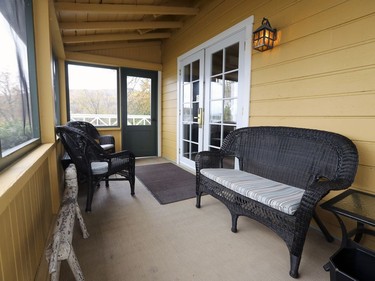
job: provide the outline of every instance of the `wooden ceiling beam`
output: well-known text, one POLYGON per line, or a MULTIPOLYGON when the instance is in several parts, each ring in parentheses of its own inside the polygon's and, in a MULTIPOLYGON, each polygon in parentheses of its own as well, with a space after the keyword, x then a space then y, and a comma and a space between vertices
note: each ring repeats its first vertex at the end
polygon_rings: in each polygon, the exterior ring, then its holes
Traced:
POLYGON ((59 25, 61 30, 119 30, 154 29, 169 29, 169 28, 173 29, 182 27, 182 22, 176 21, 135 21, 121 22, 115 21, 117 22, 60 22, 59 25))
POLYGON ((151 41, 137 42, 118 42, 108 43, 104 42, 84 44, 74 45, 66 45, 65 50, 65 51, 70 52, 79 52, 83 51, 100 50, 114 49, 123 48, 152 47, 161 45, 160 41, 153 41, 149 40, 151 41))
POLYGON ((75 43, 100 42, 108 42, 117 41, 138 40, 161 39, 170 38, 171 34, 167 32, 163 33, 150 33, 144 34, 142 35, 133 33, 129 34, 110 34, 96 35, 74 36, 66 36, 62 37, 64 44, 75 43))
POLYGON ((161 71, 162 69, 162 65, 158 63, 152 63, 134 60, 111 57, 106 56, 96 55, 79 52, 66 52, 66 60, 80 62, 84 62, 93 64, 98 64, 112 66, 118 66, 122 67, 125 65, 128 67, 141 69, 161 71))
POLYGON ((199 9, 195 8, 185 7, 179 7, 148 5, 137 5, 115 4, 89 4, 77 3, 59 2, 55 2, 55 8, 56 12, 79 12, 86 13, 109 14, 123 14, 160 15, 188 15, 193 16, 198 14, 199 9))

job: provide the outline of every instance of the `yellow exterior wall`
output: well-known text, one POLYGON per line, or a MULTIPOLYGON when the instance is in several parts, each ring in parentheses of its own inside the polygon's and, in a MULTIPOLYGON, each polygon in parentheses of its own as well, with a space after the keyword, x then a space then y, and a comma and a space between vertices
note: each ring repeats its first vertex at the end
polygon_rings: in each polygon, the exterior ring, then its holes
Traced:
MULTIPOLYGON (((274 49, 263 53, 252 51, 250 106, 249 126, 269 125, 302 127, 326 130, 343 134, 354 141, 359 151, 360 161, 358 172, 353 188, 375 193, 375 133, 373 129, 375 122, 375 31, 374 27, 375 17, 375 2, 371 0, 356 1, 332 0, 317 0, 253 1, 219 0, 217 1, 202 1, 203 7, 195 18, 187 22, 182 30, 176 33, 163 45, 162 54, 163 71, 162 114, 163 121, 162 138, 162 156, 172 160, 177 160, 176 150, 177 146, 176 130, 177 110, 177 57, 203 43, 212 37, 250 16, 254 15, 254 30, 259 26, 263 17, 267 17, 274 28, 278 30, 278 42, 274 49)), ((323 214, 324 219, 328 220, 334 227, 329 228, 339 237, 336 220, 329 214, 323 214)), ((332 192, 326 199, 338 194, 332 192)))

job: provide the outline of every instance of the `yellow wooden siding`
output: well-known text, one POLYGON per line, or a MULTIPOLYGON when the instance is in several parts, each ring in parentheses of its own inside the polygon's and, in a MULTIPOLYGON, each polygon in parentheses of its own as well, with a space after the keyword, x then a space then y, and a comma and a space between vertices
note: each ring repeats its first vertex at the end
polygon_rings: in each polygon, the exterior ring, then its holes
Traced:
POLYGON ((290 96, 292 92, 294 97, 305 96, 310 97, 324 95, 335 95, 345 93, 367 93, 372 92, 375 86, 375 81, 373 78, 373 67, 368 66, 353 70, 354 69, 342 70, 332 74, 313 76, 301 79, 293 79, 288 81, 271 83, 268 83, 253 85, 251 91, 252 102, 259 100, 266 100, 266 98, 270 100, 280 98, 285 98, 290 96), (283 91, 279 91, 280 86, 282 85, 283 91))
POLYGON ((370 116, 373 114, 375 102, 375 91, 363 93, 362 92, 352 93, 347 93, 331 95, 297 97, 293 97, 278 99, 277 98, 258 101, 253 101, 252 104, 253 108, 252 115, 259 117, 286 116, 300 116, 333 117, 337 116, 354 117, 365 117, 370 116), (289 110, 293 108, 292 112, 289 110))
MULTIPOLYGON (((315 55, 308 56, 304 55, 302 58, 288 61, 259 69, 253 68, 252 75, 254 85, 270 83, 281 83, 297 79, 305 79, 330 75, 332 75, 350 70, 355 71, 362 70, 362 67, 366 67, 374 64, 375 60, 373 53, 375 42, 370 43, 366 42, 359 45, 340 49, 333 52, 326 52, 315 55)), ((275 53, 277 55, 281 55, 282 49, 288 47, 284 45, 279 48, 281 49, 274 52, 270 51, 270 56, 275 53)))
MULTIPOLYGON (((11 189, 9 192, 11 195, 4 194, 0 197, 0 201, 2 206, 0 214, 0 258, 1 280, 34 280, 40 261, 43 257, 50 226, 53 218, 50 176, 48 157, 44 157, 44 159, 30 176, 25 175, 26 178, 19 181, 21 185, 17 183, 10 188, 17 191, 14 195, 11 189)), ((54 149, 49 152, 54 154, 54 149)))

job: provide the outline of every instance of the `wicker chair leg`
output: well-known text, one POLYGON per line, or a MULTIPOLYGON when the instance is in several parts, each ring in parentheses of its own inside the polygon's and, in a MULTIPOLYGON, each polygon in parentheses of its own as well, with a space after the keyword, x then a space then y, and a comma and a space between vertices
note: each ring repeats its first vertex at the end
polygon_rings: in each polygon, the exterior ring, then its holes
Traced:
POLYGON ((231 212, 232 221, 232 225, 231 230, 234 234, 235 233, 237 232, 237 221, 239 216, 238 215, 231 212))
POLYGON ((131 194, 132 196, 135 195, 135 183, 134 179, 130 178, 129 181, 130 182, 131 194))
POLYGON ((95 191, 94 189, 95 183, 91 180, 93 179, 89 179, 89 184, 87 192, 86 210, 86 212, 91 212, 91 208, 94 192, 95 191))
POLYGON ((107 189, 109 186, 109 182, 108 177, 109 176, 105 177, 105 185, 107 189))
POLYGON ((200 208, 201 206, 201 197, 202 193, 201 192, 197 192, 196 195, 196 208, 200 208))
POLYGON ((290 254, 290 263, 291 267, 290 270, 289 275, 294 278, 298 278, 299 274, 298 275, 299 264, 300 266, 301 257, 298 257, 294 255, 290 254))

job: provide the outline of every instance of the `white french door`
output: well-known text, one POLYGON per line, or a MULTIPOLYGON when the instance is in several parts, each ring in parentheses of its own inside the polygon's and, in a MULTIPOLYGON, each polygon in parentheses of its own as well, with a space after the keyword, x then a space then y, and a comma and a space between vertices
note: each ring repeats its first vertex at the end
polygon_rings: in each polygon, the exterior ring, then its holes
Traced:
POLYGON ((179 150, 181 163, 189 167, 193 166, 196 154, 203 149, 203 130, 202 126, 203 122, 203 108, 204 73, 203 69, 204 61, 204 51, 202 50, 192 55, 181 61, 181 67, 179 71, 180 81, 179 83, 180 87, 180 127, 180 143, 179 150))
MULTIPOLYGON (((216 37, 207 44, 194 52, 179 59, 179 131, 178 162, 192 169, 195 167, 195 157, 198 152, 204 150, 217 150, 221 147, 223 140, 230 132, 239 127, 247 126, 249 117, 250 83, 250 52, 251 27, 243 21, 243 27, 239 25, 225 33, 216 37)), ((233 160, 226 165, 235 166, 233 160)))

